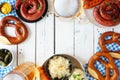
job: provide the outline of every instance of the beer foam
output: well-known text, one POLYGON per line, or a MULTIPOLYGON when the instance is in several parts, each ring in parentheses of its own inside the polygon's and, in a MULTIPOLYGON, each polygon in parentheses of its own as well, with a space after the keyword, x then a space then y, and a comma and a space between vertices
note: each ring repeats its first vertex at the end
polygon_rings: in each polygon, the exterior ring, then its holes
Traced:
POLYGON ((15 74, 10 74, 6 76, 2 79, 5 80, 23 80, 25 79, 20 76, 21 75, 15 74))
POLYGON ((55 0, 54 5, 55 11, 61 16, 71 16, 75 14, 76 14, 76 13, 78 10, 79 4, 79 0, 55 0))

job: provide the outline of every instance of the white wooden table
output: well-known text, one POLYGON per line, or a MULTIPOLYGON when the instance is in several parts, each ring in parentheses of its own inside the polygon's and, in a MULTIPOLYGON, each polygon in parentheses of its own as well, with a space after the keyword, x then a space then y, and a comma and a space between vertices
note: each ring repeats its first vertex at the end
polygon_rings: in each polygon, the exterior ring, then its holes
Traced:
MULTIPOLYGON (((49 4, 49 9, 46 16, 40 21, 35 23, 25 23, 29 31, 29 35, 27 39, 23 43, 16 45, 6 45, 0 44, 0 48, 6 48, 13 52, 14 54, 15 60, 14 58, 13 66, 15 66, 19 64, 24 62, 29 61, 35 62, 38 66, 41 66, 44 62, 47 59, 51 56, 55 54, 60 54, 62 53, 71 55, 75 56, 84 64, 86 64, 91 56, 95 53, 98 40, 99 34, 100 33, 107 31, 111 31, 113 30, 117 32, 119 32, 120 31, 120 27, 115 28, 105 29, 97 27, 91 23, 86 19, 85 21, 83 20, 81 21, 77 19, 69 20, 57 17, 52 12, 53 7, 51 1, 53 0, 48 0, 49 4)), ((8 33, 13 34, 14 34, 14 31, 10 31, 15 29, 9 29, 8 33)))

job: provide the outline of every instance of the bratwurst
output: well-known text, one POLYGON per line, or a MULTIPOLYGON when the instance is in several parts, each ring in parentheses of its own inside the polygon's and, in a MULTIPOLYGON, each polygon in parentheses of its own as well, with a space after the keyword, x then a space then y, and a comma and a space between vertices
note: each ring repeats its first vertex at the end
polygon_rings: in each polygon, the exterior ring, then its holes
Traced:
POLYGON ((110 1, 103 1, 105 2, 101 3, 99 7, 95 7, 93 13, 93 15, 96 21, 102 25, 107 26, 113 26, 119 23, 120 21, 120 10, 119 6, 115 3, 110 1))
POLYGON ((21 0, 17 0, 15 7, 17 11, 20 7, 20 14, 23 15, 21 16, 27 20, 32 21, 39 19, 42 15, 43 15, 46 8, 46 5, 45 0, 27 0, 23 1, 21 0))

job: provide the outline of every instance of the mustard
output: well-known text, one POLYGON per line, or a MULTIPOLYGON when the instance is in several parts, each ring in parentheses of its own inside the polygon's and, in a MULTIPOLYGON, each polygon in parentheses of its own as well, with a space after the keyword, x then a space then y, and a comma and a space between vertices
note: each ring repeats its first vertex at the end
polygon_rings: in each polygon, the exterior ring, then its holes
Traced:
POLYGON ((10 4, 5 2, 5 3, 2 4, 0 11, 4 14, 8 14, 11 10, 12 9, 10 4))

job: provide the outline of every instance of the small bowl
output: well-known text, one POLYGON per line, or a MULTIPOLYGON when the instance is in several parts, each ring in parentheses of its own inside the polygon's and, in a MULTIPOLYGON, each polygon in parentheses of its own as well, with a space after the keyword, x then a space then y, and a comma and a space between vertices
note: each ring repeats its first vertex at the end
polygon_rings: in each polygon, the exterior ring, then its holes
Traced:
POLYGON ((69 80, 69 78, 71 75, 74 69, 74 68, 78 68, 82 70, 84 72, 83 66, 80 64, 78 60, 75 60, 77 59, 69 55, 65 54, 56 54, 58 55, 54 55, 47 60, 45 62, 43 65, 43 67, 47 75, 50 79, 51 80, 69 80), (69 65, 70 71, 70 75, 68 76, 63 77, 60 79, 57 78, 53 79, 52 78, 50 74, 48 69, 49 63, 50 60, 54 57, 56 56, 60 56, 65 58, 69 60, 70 62, 70 67, 69 65))
MULTIPOLYGON (((78 5, 76 10, 73 14, 67 15, 60 15, 62 14, 58 12, 61 12, 59 11, 55 8, 59 5, 57 4, 60 4, 60 2, 56 2, 56 0, 54 0, 53 4, 54 8, 54 13, 55 13, 57 17, 68 18, 74 18, 78 17, 81 13, 80 9, 81 11, 81 0, 75 0, 78 1, 78 5)), ((61 1, 62 0, 60 0, 60 1, 61 1)), ((66 5, 67 5, 67 4, 66 3, 66 5)), ((72 7, 73 7, 73 6, 72 5, 72 7)))
POLYGON ((3 68, 11 65, 13 61, 14 57, 13 58, 13 53, 7 49, 0 49, 0 67, 2 67, 3 68))
POLYGON ((3 2, 0 7, 0 11, 2 14, 6 14, 10 13, 12 9, 11 4, 7 3, 8 2, 3 2))

